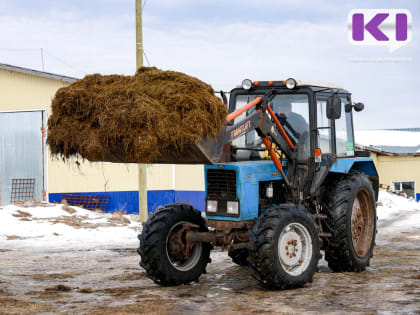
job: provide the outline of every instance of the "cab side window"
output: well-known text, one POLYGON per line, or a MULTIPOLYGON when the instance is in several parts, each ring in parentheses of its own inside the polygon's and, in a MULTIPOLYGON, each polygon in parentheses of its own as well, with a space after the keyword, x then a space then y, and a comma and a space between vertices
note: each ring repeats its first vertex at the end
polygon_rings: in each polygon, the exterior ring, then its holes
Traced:
POLYGON ((317 98, 317 117, 318 139, 318 144, 321 151, 324 154, 332 153, 331 121, 327 118, 326 109, 326 98, 317 98))
POLYGON ((354 145, 352 129, 352 117, 351 112, 345 112, 346 105, 350 103, 346 96, 342 96, 341 99, 342 106, 341 115, 340 119, 335 120, 336 145, 336 155, 339 157, 354 156, 354 145))

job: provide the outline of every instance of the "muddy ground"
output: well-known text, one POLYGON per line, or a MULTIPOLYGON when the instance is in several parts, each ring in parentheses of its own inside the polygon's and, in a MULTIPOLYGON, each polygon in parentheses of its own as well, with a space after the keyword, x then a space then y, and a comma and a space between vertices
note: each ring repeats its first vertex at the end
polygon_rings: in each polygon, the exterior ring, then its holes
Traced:
POLYGON ((313 282, 300 289, 285 291, 270 291, 261 289, 250 275, 247 268, 234 265, 225 253, 215 251, 212 253, 213 263, 208 266, 208 274, 201 277, 200 283, 177 287, 159 287, 146 278, 144 272, 138 265, 139 258, 135 249, 135 242, 131 242, 129 247, 123 248, 117 245, 103 248, 71 249, 56 249, 0 248, 0 314, 66 313, 71 314, 184 314, 207 313, 221 314, 292 313, 345 313, 349 312, 375 314, 420 314, 420 231, 416 233, 401 233, 392 237, 379 233, 374 257, 371 265, 364 273, 331 273, 322 261, 313 282))

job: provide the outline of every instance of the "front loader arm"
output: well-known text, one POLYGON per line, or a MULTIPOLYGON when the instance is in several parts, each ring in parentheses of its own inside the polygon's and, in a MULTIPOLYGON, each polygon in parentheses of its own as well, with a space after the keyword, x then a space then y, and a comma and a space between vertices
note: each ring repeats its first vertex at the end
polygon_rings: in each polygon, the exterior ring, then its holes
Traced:
POLYGON ((256 130, 258 135, 263 139, 267 139, 269 142, 269 147, 266 146, 267 150, 270 150, 271 143, 275 143, 285 155, 288 160, 293 160, 294 154, 292 147, 288 143, 284 136, 277 131, 278 130, 274 123, 270 119, 266 113, 261 110, 256 110, 247 117, 230 127, 226 129, 225 143, 231 142, 235 139, 251 131, 256 130))
POLYGON ((255 106, 256 110, 244 119, 230 127, 226 130, 225 143, 229 143, 236 138, 256 129, 257 134, 261 137, 266 148, 270 153, 270 155, 276 167, 281 173, 287 185, 290 186, 289 181, 285 174, 280 160, 274 150, 272 144, 274 143, 286 157, 289 166, 293 166, 296 156, 295 147, 271 108, 268 103, 274 95, 272 90, 262 97, 258 97, 254 100, 240 109, 228 115, 227 120, 228 123, 243 113, 255 106))

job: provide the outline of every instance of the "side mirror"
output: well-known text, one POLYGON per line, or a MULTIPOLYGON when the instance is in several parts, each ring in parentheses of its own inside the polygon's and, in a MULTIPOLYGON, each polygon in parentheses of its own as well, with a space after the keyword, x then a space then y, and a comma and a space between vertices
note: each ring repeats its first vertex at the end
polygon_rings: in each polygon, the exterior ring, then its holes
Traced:
POLYGON ((364 108, 364 104, 362 103, 357 103, 352 106, 354 106, 354 110, 357 112, 359 112, 363 110, 364 108))
POLYGON ((326 104, 327 118, 330 119, 339 119, 341 116, 341 98, 337 95, 332 95, 328 97, 326 104))

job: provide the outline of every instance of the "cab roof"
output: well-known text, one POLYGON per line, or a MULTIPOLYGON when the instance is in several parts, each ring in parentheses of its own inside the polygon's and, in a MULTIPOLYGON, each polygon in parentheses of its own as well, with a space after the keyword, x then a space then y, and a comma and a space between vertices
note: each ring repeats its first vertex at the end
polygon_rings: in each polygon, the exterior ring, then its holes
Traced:
MULTIPOLYGON (((314 90, 319 91, 325 89, 331 89, 338 90, 338 92, 345 93, 350 93, 342 87, 338 85, 332 83, 319 81, 297 80, 294 80, 296 81, 296 87, 305 87, 314 88, 314 90)), ((252 88, 267 87, 284 87, 286 86, 285 82, 287 81, 285 80, 282 81, 278 80, 279 81, 251 81, 252 83, 252 88)), ((239 85, 238 87, 239 89, 243 86, 239 85)))
POLYGON ((297 80, 296 79, 297 85, 298 86, 309 86, 325 88, 337 89, 344 90, 344 88, 335 84, 327 82, 315 81, 297 80))

